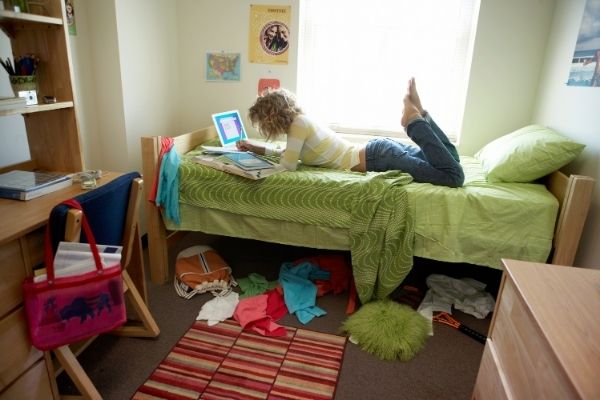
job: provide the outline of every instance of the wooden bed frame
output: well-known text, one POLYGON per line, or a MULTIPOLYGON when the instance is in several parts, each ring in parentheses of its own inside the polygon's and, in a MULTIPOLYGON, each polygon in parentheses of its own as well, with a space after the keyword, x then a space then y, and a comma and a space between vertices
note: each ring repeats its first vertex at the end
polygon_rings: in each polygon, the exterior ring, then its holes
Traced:
MULTIPOLYGON (((588 176, 576 175, 567 176, 558 170, 546 177, 544 182, 549 191, 558 199, 560 207, 553 240, 553 247, 549 262, 553 264, 569 266, 573 264, 591 201, 594 179, 588 176)), ((170 231, 166 230, 160 211, 151 204, 145 204, 147 218, 146 223, 149 253, 151 281, 155 283, 164 283, 172 279, 169 270, 169 248, 181 235, 182 231, 170 231)), ((152 182, 157 172, 157 166, 161 145, 161 136, 141 137, 142 147, 143 175, 146 182, 152 182)), ((178 154, 183 154, 195 148, 200 144, 218 136, 213 126, 174 137, 174 146, 178 154)), ((152 184, 144 185, 145 197, 147 200, 151 192, 152 184)))

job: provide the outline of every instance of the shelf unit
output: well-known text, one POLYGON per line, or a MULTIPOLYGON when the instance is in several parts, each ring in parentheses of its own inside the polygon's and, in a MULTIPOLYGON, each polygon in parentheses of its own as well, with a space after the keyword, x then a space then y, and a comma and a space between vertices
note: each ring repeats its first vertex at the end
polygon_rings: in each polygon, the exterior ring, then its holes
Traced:
MULTIPOLYGON (((0 27, 10 39, 12 54, 18 56, 33 53, 40 59, 38 71, 38 100, 46 96, 55 96, 57 103, 23 106, 0 110, 0 118, 12 115, 21 115, 24 119, 31 160, 15 165, 1 167, 0 172, 18 169, 78 172, 84 169, 76 111, 72 67, 64 0, 43 0, 43 7, 36 5, 39 14, 0 10, 0 27)), ((26 275, 32 275, 32 268, 43 261, 44 228, 51 208, 63 200, 81 193, 79 186, 74 186, 25 202, 0 198, 0 214, 3 218, 0 230, 0 259, 4 260, 0 267, 0 355, 0 400, 19 399, 60 399, 56 386, 50 355, 32 347, 28 335, 21 284, 26 275)))
POLYGON ((0 27, 10 39, 13 55, 18 56, 33 53, 40 59, 38 74, 38 97, 39 105, 14 108, 0 111, 0 117, 20 114, 24 118, 31 160, 22 164, 0 168, 0 172, 16 169, 34 169, 67 172, 78 172, 84 168, 78 124, 76 116, 72 67, 64 2, 63 0, 46 0, 42 10, 45 15, 0 10, 0 27), (54 96, 58 102, 51 104, 41 104, 42 96, 54 96))

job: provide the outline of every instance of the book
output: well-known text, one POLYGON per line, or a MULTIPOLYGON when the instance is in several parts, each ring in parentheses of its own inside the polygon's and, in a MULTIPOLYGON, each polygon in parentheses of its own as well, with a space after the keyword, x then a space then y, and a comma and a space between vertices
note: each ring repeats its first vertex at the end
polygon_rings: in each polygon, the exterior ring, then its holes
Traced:
POLYGON ((249 152, 245 152, 241 153, 227 153, 222 156, 232 161, 237 166, 247 171, 254 170, 274 168, 274 164, 249 152))
POLYGON ((72 184, 72 175, 54 172, 37 172, 16 170, 0 174, 0 197, 21 200, 29 200, 67 187, 72 184))
POLYGON ((4 110, 13 109, 24 107, 26 106, 26 99, 23 97, 0 97, 0 110, 4 110))
POLYGON ((280 172, 286 171, 285 170, 284 166, 271 164, 271 167, 265 169, 247 170, 243 169, 228 159, 223 156, 219 157, 203 156, 196 156, 192 158, 194 162, 211 167, 224 172, 244 177, 249 179, 256 180, 262 179, 280 172))

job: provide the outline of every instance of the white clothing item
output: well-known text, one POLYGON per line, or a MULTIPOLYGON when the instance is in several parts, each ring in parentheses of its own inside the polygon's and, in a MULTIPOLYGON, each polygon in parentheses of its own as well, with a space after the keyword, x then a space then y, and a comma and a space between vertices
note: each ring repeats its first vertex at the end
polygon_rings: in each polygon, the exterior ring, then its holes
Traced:
POLYGON ((202 307, 196 319, 197 320, 207 320, 208 325, 212 326, 233 316, 233 314, 239 302, 239 293, 232 291, 223 296, 219 296, 205 303, 202 307))
POLYGON ((489 293, 484 291, 486 285, 483 283, 470 278, 457 279, 442 275, 436 274, 431 274, 426 280, 429 289, 424 299, 419 307, 419 311, 443 311, 451 314, 452 306, 457 309, 481 319, 485 318, 489 312, 493 311, 495 304, 493 297, 489 293))

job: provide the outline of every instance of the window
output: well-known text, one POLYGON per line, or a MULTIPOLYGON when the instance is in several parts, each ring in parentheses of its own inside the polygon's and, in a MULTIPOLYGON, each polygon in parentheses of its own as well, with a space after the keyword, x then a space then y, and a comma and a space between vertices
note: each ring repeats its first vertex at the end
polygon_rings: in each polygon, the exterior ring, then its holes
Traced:
POLYGON ((400 121, 403 98, 406 92, 407 82, 411 75, 415 77, 423 105, 450 137, 456 138, 461 125, 467 86, 471 51, 475 30, 479 0, 374 0, 369 2, 354 0, 301 0, 297 96, 304 110, 322 122, 329 123, 336 131, 392 136, 404 136, 400 121))

